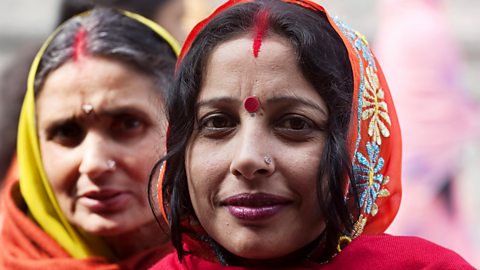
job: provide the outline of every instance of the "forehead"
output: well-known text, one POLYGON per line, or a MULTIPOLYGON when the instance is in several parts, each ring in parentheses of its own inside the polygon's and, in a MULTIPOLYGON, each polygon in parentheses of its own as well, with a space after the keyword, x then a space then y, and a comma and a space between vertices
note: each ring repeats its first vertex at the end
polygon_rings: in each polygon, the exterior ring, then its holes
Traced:
POLYGON ((253 63, 257 65, 261 65, 265 64, 270 65, 279 66, 286 61, 290 64, 296 63, 296 54, 294 48, 287 39, 276 34, 269 35, 262 38, 262 43, 259 47, 258 56, 255 55, 256 39, 249 34, 244 34, 219 44, 212 52, 207 62, 207 65, 211 64, 215 65, 225 63, 241 63, 246 62, 253 63))
POLYGON ((83 104, 87 103, 93 105, 96 109, 100 107, 125 106, 133 106, 144 107, 149 104, 151 100, 158 100, 160 91, 156 89, 153 78, 120 61, 112 59, 100 57, 86 57, 76 62, 70 61, 66 63, 50 73, 47 77, 43 86, 37 97, 37 113, 46 115, 63 113, 68 114, 76 114, 83 104))
POLYGON ((297 56, 293 47, 287 39, 277 35, 273 35, 265 37, 257 57, 254 55, 253 40, 250 35, 244 35, 227 41, 217 46, 212 52, 207 62, 202 84, 202 88, 200 92, 199 99, 207 99, 220 96, 227 96, 242 99, 248 96, 253 95, 262 96, 267 98, 275 95, 302 95, 308 98, 315 95, 318 99, 318 94, 310 83, 305 78, 297 62, 297 56))

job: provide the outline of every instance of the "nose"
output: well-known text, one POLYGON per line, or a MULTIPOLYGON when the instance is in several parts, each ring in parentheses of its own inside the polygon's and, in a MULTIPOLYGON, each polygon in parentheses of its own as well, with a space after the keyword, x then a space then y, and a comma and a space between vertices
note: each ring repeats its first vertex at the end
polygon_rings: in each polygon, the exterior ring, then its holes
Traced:
POLYGON ((267 133, 256 130, 253 126, 245 129, 238 134, 239 138, 238 143, 234 146, 236 150, 230 166, 230 172, 235 176, 250 180, 260 177, 266 177, 271 175, 275 170, 275 161, 269 150, 270 146, 269 139, 267 133))
POLYGON ((82 143, 82 159, 79 168, 79 173, 86 175, 91 179, 95 179, 99 178, 107 173, 111 173, 115 169, 116 165, 116 161, 112 157, 110 153, 112 151, 111 146, 109 146, 108 140, 100 134, 87 133, 87 135, 82 143))

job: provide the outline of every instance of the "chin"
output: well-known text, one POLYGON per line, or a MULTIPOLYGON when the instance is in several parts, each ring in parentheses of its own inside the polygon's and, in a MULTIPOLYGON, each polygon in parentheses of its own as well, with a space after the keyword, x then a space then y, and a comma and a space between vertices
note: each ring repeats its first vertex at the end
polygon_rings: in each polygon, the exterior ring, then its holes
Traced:
POLYGON ((118 235, 125 233, 127 231, 117 228, 110 228, 102 227, 100 228, 93 228, 85 231, 90 234, 103 237, 106 237, 118 235))
POLYGON ((239 257, 251 260, 262 260, 269 259, 277 257, 281 257, 283 254, 278 253, 278 249, 274 248, 275 245, 271 246, 265 246, 263 241, 247 241, 244 243, 236 243, 227 248, 231 253, 239 257))
POLYGON ((101 236, 111 236, 125 233, 130 230, 125 227, 125 224, 120 223, 113 220, 107 220, 103 218, 99 218, 95 217, 97 218, 92 218, 83 220, 75 225, 80 228, 84 231, 92 235, 101 236))

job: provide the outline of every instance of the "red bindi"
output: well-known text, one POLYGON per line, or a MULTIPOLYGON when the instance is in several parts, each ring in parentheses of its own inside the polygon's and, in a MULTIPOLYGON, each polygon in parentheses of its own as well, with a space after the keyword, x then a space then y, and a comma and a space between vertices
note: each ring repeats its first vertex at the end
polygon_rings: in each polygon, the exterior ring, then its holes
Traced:
POLYGON ((254 96, 250 96, 246 98, 245 99, 243 103, 245 109, 250 113, 254 113, 258 111, 260 107, 260 103, 258 97, 254 96))

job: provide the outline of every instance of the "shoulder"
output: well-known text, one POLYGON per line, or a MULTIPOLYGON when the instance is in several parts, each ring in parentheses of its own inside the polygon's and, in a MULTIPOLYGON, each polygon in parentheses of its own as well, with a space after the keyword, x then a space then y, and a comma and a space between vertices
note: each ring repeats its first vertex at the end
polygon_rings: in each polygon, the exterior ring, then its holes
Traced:
POLYGON ((437 269, 475 269, 455 252, 423 239, 417 237, 401 236, 394 236, 383 234, 372 236, 361 236, 356 239, 348 246, 336 257, 332 260, 331 264, 349 264, 359 269, 437 269))
POLYGON ((169 269, 173 270, 180 269, 184 269, 180 261, 179 260, 176 252, 172 252, 164 257, 152 266, 149 270, 158 270, 169 269))

